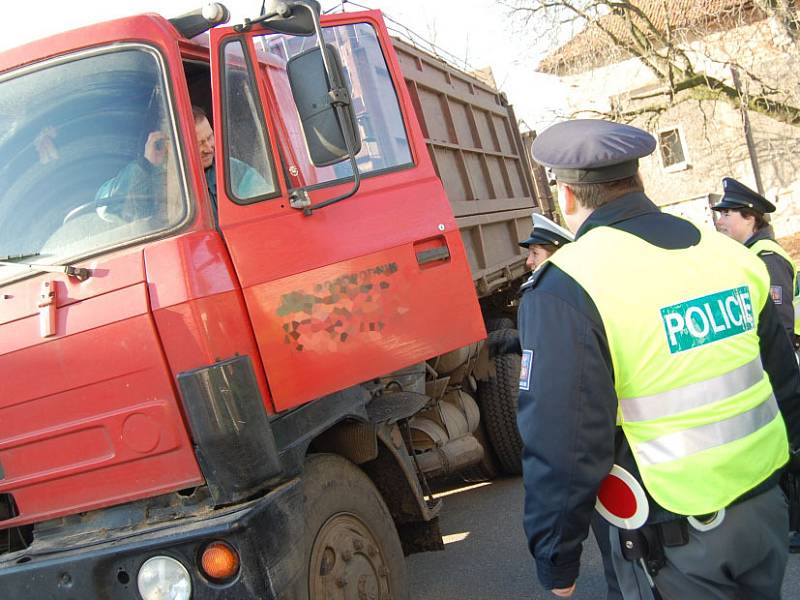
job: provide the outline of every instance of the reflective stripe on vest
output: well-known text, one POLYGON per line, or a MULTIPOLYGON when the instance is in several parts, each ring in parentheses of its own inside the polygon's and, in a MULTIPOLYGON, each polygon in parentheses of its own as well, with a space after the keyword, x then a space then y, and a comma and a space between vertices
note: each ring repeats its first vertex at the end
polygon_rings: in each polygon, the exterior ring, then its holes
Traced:
POLYGON ((768 478, 788 460, 787 429, 779 413, 768 376, 761 365, 757 322, 770 293, 769 276, 764 262, 743 245, 714 231, 701 231, 699 243, 686 248, 666 250, 623 231, 601 226, 590 230, 549 258, 552 264, 573 278, 588 293, 602 320, 612 364, 615 390, 619 401, 618 422, 630 446, 645 488, 658 505, 676 514, 695 515, 716 512, 768 478))
POLYGON ((710 379, 693 383, 653 395, 620 399, 620 408, 625 421, 645 421, 672 415, 699 408, 738 394, 759 383, 764 374, 760 355, 746 364, 731 371, 710 379))
POLYGON ((752 409, 728 419, 715 422, 695 428, 668 434, 640 444, 636 448, 641 463, 648 465, 668 462, 684 458, 701 451, 733 442, 753 433, 773 421, 779 412, 775 396, 771 393, 766 400, 752 409))
POLYGON ((792 258, 784 248, 774 240, 770 239, 762 239, 754 243, 749 249, 757 255, 763 252, 771 252, 780 256, 789 263, 793 274, 792 287, 792 302, 794 310, 794 333, 800 336, 800 282, 798 282, 798 273, 797 268, 792 258))

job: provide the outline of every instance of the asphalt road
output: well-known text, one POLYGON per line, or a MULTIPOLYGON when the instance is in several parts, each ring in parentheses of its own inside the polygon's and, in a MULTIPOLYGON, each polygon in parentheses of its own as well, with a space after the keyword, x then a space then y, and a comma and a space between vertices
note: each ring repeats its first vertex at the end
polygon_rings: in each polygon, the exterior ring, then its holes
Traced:
MULTIPOLYGON (((541 589, 536 578, 534 563, 529 555, 521 526, 522 486, 519 477, 447 491, 440 521, 446 545, 444 552, 426 553, 410 556, 407 562, 412 600, 555 600, 555 596, 541 589)), ((591 534, 584 549, 580 576, 573 600, 603 600, 605 591, 601 559, 591 534)), ((800 555, 790 555, 783 591, 784 600, 800 599, 800 555)))

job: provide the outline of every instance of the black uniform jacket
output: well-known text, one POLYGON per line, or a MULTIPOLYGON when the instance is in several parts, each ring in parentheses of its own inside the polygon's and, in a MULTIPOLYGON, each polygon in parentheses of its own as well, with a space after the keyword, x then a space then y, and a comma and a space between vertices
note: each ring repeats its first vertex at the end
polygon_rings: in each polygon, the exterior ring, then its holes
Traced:
MULTIPOLYGON (((758 255, 766 265, 770 279, 771 293, 780 320, 789 335, 790 340, 794 340, 794 310, 792 305, 795 275, 793 266, 780 255, 770 251, 762 251, 758 255)), ((770 239, 774 241, 774 236, 770 226, 753 233, 755 234, 745 242, 745 246, 750 247, 762 239, 770 239)))
MULTIPOLYGON (((579 284, 553 264, 545 263, 523 287, 518 316, 521 347, 534 351, 528 391, 520 390, 518 424, 524 444, 523 461, 525 493, 524 524, 530 550, 536 560, 538 577, 546 589, 568 587, 577 579, 583 541, 587 536, 598 487, 615 461, 631 470, 630 450, 620 433, 615 444, 617 400, 614 387, 614 374, 604 327, 594 303, 579 284)), ((596 209, 578 231, 577 238, 592 228, 607 225, 628 232, 666 250, 690 247, 699 242, 699 231, 689 222, 662 212, 642 193, 632 193, 596 209)), ((768 300, 759 317, 758 332, 763 362, 789 430, 793 448, 800 447, 800 376, 792 349, 772 302, 768 300)), ((614 256, 595 256, 591 260, 614 260, 614 256)), ((635 294, 638 281, 631 280, 631 293, 635 294)), ((660 513, 651 501, 651 515, 660 513)))

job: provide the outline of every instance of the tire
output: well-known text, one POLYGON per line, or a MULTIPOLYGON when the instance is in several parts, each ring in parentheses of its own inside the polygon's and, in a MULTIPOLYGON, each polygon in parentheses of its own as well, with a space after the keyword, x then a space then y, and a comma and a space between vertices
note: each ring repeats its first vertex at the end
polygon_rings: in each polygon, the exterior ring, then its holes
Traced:
MULTIPOLYGON (((495 376, 478 383, 478 396, 482 422, 501 469, 506 475, 518 475, 522 473, 522 442, 517 425, 516 418, 519 392, 518 388, 521 358, 518 354, 512 353, 495 356, 495 376)), ((497 330, 491 335, 506 338, 519 335, 514 329, 497 330)))
POLYGON ((354 599, 363 597, 378 600, 408 600, 407 578, 405 560, 398 534, 388 509, 379 492, 364 472, 342 457, 331 454, 318 454, 308 456, 303 476, 305 524, 304 545, 306 551, 305 586, 308 600, 354 599))
POLYGON ((503 329, 515 329, 515 324, 513 320, 507 317, 490 317, 485 319, 485 325, 487 332, 491 332, 503 329))

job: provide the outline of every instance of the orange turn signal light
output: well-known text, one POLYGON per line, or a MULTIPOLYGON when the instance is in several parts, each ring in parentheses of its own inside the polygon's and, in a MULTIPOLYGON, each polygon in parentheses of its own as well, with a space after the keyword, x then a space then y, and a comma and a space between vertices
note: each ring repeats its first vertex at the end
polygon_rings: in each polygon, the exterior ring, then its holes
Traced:
POLYGON ((230 546, 222 542, 213 542, 204 549, 201 556, 201 567, 203 572, 210 578, 214 580, 225 580, 230 579, 235 576, 239 569, 240 561, 238 553, 230 546))

